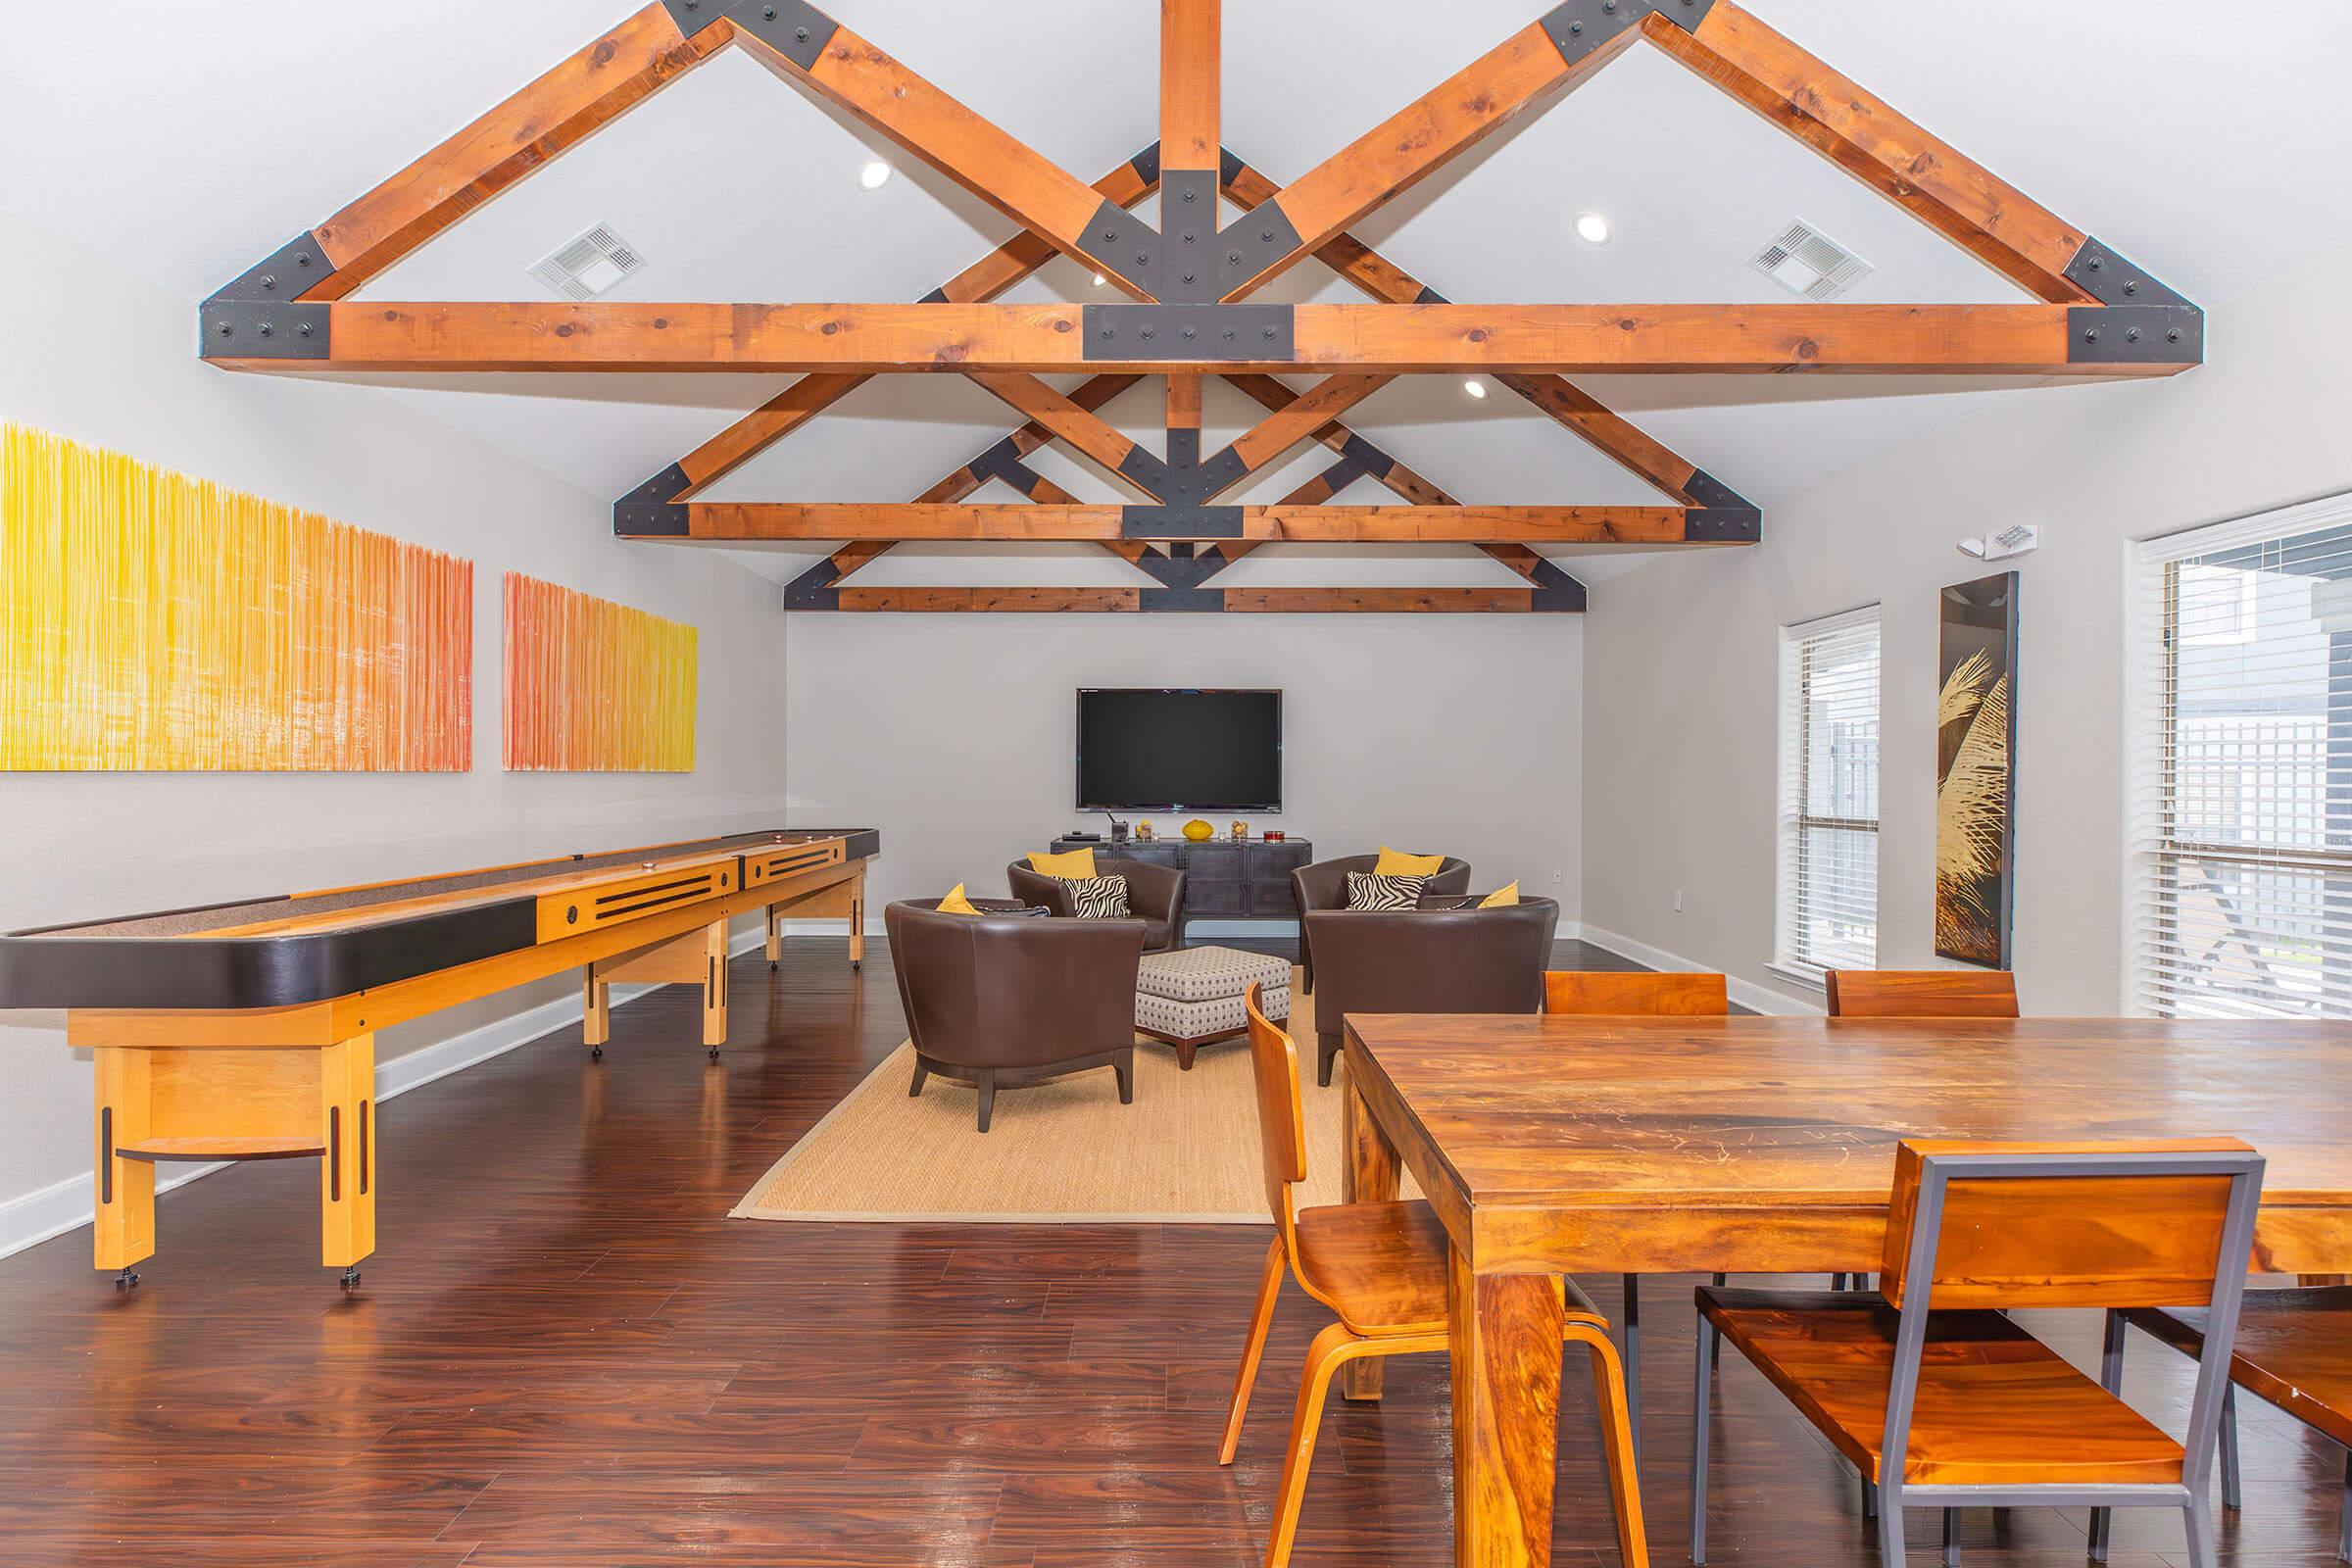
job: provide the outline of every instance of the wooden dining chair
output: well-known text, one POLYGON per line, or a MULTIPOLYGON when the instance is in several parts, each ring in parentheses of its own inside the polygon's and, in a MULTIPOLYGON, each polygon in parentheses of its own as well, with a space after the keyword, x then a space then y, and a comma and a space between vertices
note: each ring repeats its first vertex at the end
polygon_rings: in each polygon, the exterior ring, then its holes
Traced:
MULTIPOLYGON (((2253 1291, 2243 1296, 2230 1360, 2230 1387, 2225 1391, 2219 1436, 2224 1504, 2234 1511, 2243 1505, 2234 1391, 2240 1387, 2293 1416, 2347 1450, 2339 1512, 2337 1558, 2352 1563, 2352 1286, 2253 1291)), ((2203 1360, 2209 1340, 2210 1311, 2191 1307, 2137 1307, 2109 1314, 2101 1382, 2110 1390, 2121 1389, 2126 1325, 2137 1328, 2190 1357, 2203 1360)), ((2091 1534, 2094 1560, 2103 1560, 2109 1534, 2109 1511, 2094 1509, 2091 1534)))
POLYGON ((1905 971, 1884 970, 1828 970, 1824 975, 1829 1016, 1887 1018, 2019 1017, 2014 975, 2007 971, 1971 970, 1905 971))
POLYGON ((2204 1484, 2215 1446, 2256 1212, 2264 1160, 2234 1138, 2136 1144, 1903 1143, 1898 1152, 1883 1256, 1884 1294, 1697 1288, 1702 1358, 1696 1385, 1690 1500, 1691 1561, 1704 1563, 1710 1383, 1702 1357, 1715 1334, 1731 1342, 1879 1491, 1880 1568, 1903 1568, 1905 1507, 1945 1508, 1945 1560, 1956 1560, 1950 1511, 1961 1507, 2161 1505, 2183 1510, 2190 1568, 2215 1568, 2213 1522, 2204 1484), (2175 1441, 2006 1316, 2010 1308, 2204 1308, 2208 1330, 2183 1443, 2175 1441))
MULTIPOLYGON (((1283 1568, 1291 1554, 1314 1445, 1332 1375, 1346 1362, 1367 1356, 1448 1351, 1447 1295, 1448 1236, 1426 1202, 1352 1203, 1294 1209, 1294 1188, 1306 1174, 1305 1131, 1296 1049, 1290 1037, 1261 1013, 1261 988, 1253 983, 1246 996, 1266 1197, 1275 1226, 1225 1426, 1219 1464, 1232 1463, 1286 1268, 1307 1295, 1336 1315, 1309 1348, 1274 1510, 1267 1568, 1283 1568)), ((1603 1317, 1572 1281, 1561 1280, 1566 1309, 1563 1340, 1586 1346, 1596 1386, 1621 1554, 1627 1568, 1646 1568, 1648 1561, 1622 1371, 1603 1317)))
MULTIPOLYGON (((1544 976, 1546 1013, 1600 1016, 1724 1016, 1729 1014, 1728 982, 1722 973, 1631 971, 1546 971, 1544 976)), ((1641 1445, 1640 1275, 1621 1275, 1622 1311, 1620 1346, 1637 1463, 1641 1445)), ((1714 1284, 1725 1284, 1725 1275, 1715 1274, 1714 1284)))

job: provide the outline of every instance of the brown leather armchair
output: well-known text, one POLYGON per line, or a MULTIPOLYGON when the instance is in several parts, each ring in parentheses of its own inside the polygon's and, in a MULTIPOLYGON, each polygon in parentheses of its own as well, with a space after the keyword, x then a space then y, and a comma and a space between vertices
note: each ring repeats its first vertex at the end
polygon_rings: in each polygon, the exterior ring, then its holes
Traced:
MULTIPOLYGON (((1145 952, 1158 952, 1182 945, 1180 921, 1186 873, 1174 867, 1098 856, 1095 863, 1099 876, 1118 875, 1127 878, 1130 910, 1146 923, 1145 952)), ((1028 905, 1044 906, 1060 917, 1075 917, 1075 905, 1066 881, 1033 871, 1024 859, 1007 864, 1006 879, 1014 898, 1028 905)))
MULTIPOLYGON (((1347 876, 1351 871, 1372 872, 1378 860, 1377 853, 1334 858, 1295 868, 1290 872, 1296 903, 1301 918, 1299 953, 1303 989, 1310 994, 1315 990, 1316 961, 1304 918, 1310 910, 1344 910, 1348 896, 1347 876)), ((1447 856, 1424 885, 1423 901, 1454 898, 1468 893, 1471 868, 1469 862, 1447 856)))
POLYGON ((1334 1059, 1343 1046, 1343 1020, 1348 1013, 1536 1013, 1544 1009, 1544 980, 1559 914, 1556 902, 1537 899, 1499 907, 1396 911, 1311 910, 1302 915, 1302 926, 1321 957, 1322 977, 1313 995, 1313 1015, 1318 1037, 1318 1084, 1329 1085, 1334 1059))
POLYGON ((1132 1103, 1136 979, 1147 923, 1139 919, 1078 920, 1016 914, 1011 902, 978 901, 980 916, 938 913, 935 900, 894 902, 885 908, 885 925, 906 1022, 917 1055, 910 1093, 917 1096, 931 1073, 974 1085, 978 1092, 978 1130, 989 1131, 996 1091, 1103 1065, 1114 1069, 1121 1103, 1132 1103))

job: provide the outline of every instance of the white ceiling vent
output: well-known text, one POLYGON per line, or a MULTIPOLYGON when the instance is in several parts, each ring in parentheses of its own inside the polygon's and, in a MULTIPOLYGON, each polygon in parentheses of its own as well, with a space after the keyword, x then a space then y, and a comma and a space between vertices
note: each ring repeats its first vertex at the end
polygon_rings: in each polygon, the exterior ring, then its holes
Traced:
POLYGON ((1786 229, 1751 258, 1748 266, 1798 295, 1818 303, 1837 299, 1873 270, 1873 266, 1800 219, 1791 220, 1786 229))
POLYGON ((625 277, 646 266, 643 257, 602 222, 562 247, 529 269, 531 274, 563 297, 577 301, 591 300, 606 294, 625 277))

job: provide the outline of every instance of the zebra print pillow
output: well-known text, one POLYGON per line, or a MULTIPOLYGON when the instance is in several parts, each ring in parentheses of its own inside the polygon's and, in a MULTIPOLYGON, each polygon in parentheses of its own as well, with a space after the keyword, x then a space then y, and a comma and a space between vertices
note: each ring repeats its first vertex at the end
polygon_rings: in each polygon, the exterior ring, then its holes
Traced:
POLYGON ((1071 897, 1075 916, 1082 919, 1131 918, 1127 878, 1115 874, 1088 879, 1067 879, 1065 885, 1071 897))
POLYGON ((1351 870, 1348 875, 1348 902, 1346 907, 1350 910, 1409 910, 1417 908, 1427 878, 1422 876, 1387 876, 1351 870))

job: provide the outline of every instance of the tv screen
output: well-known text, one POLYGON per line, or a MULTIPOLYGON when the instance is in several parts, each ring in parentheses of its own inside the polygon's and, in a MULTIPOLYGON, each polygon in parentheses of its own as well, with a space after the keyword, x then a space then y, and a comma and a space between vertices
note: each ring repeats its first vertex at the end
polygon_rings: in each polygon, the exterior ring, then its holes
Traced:
POLYGON ((1077 806, 1094 810, 1279 810, 1281 806, 1281 693, 1277 690, 1079 689, 1077 724, 1077 806))

